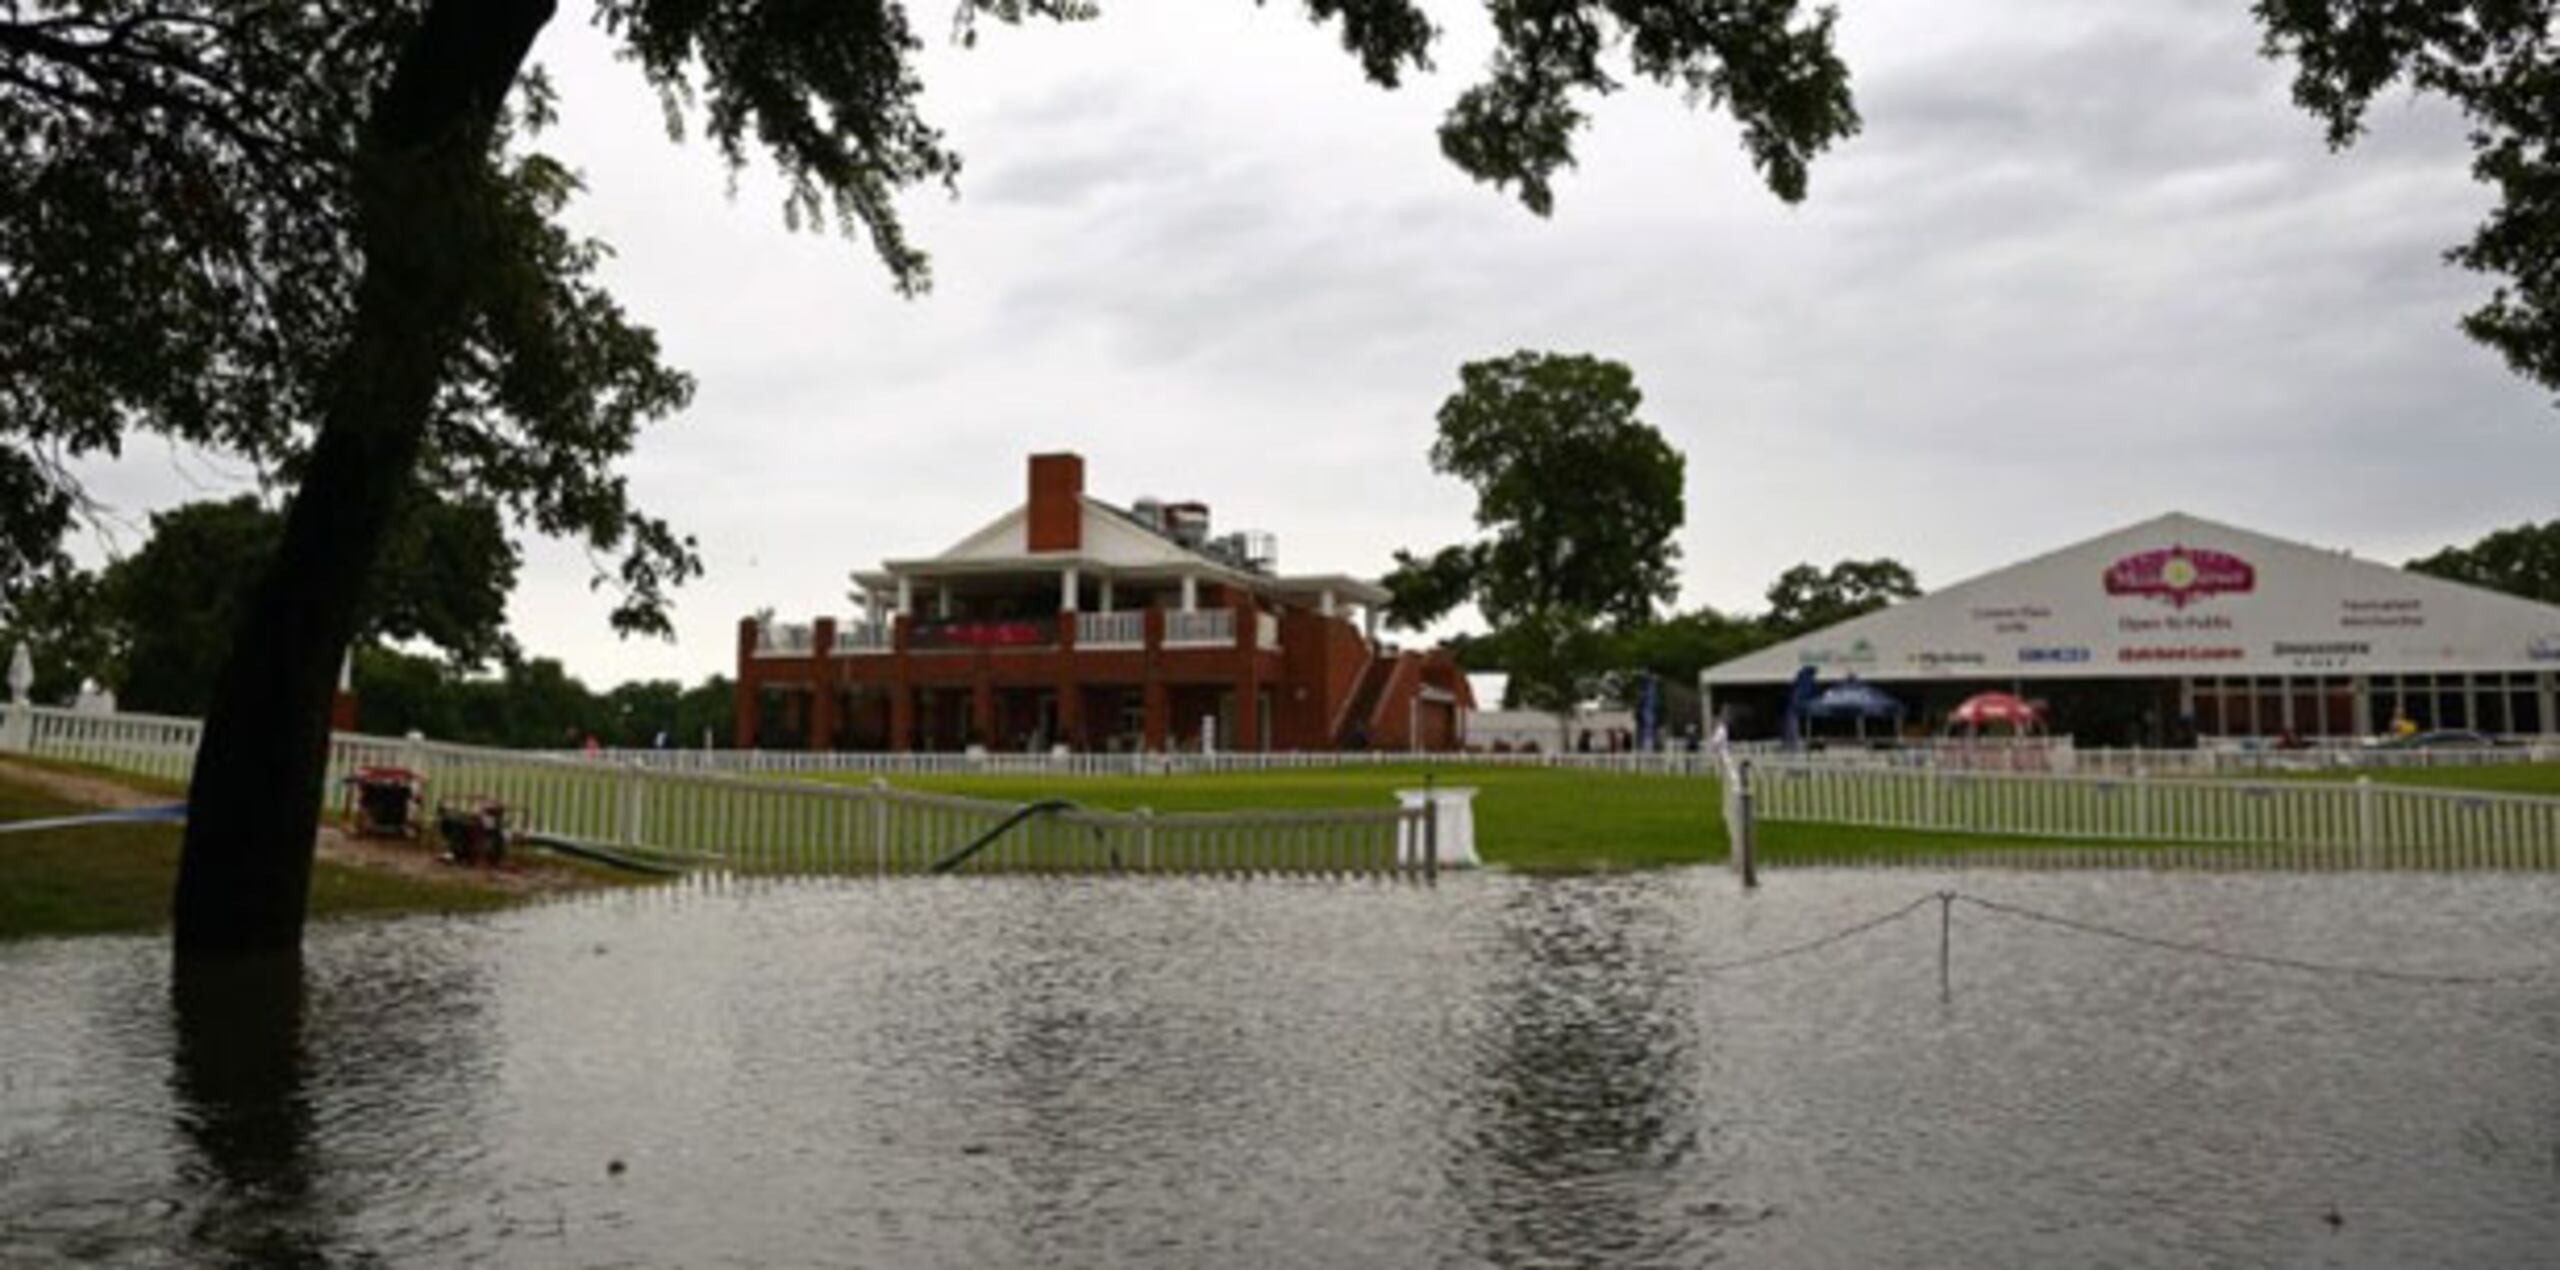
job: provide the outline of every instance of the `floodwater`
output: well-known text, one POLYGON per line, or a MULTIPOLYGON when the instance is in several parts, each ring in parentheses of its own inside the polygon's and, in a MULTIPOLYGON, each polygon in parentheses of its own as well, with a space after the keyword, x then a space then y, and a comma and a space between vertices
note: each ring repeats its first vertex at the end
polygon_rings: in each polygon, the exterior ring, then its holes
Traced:
POLYGON ((1009 1266, 2477 1266, 2549 1264, 2560 1244, 2560 877, 1963 875, 1944 886, 2085 921, 2256 953, 2439 974, 2522 973, 2460 985, 2322 975, 2111 941, 1956 904, 1947 1000, 1939 996, 1939 904, 1804 955, 1725 972, 1717 964, 1812 939, 1922 898, 1939 881, 1909 873, 1785 872, 1748 898, 1721 872, 1565 879, 1462 875, 1434 886, 1333 881, 937 879, 767 885, 592 898, 491 917, 321 927, 300 964, 172 980, 156 940, 43 941, 0 946, 0 1265, 1009 1266))

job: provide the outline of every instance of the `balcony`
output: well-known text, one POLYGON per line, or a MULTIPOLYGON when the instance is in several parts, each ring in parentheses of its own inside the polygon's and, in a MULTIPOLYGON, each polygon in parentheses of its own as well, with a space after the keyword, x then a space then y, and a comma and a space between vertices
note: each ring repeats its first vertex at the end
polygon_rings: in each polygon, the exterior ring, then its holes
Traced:
POLYGON ((1228 608, 1190 611, 1175 610, 1166 612, 1163 644, 1167 647, 1232 647, 1235 642, 1234 612, 1228 608))
POLYGON ((836 628, 834 652, 840 655, 878 655, 890 653, 894 648, 893 633, 886 623, 856 623, 836 628))
POLYGON ((1020 619, 943 619, 912 622, 907 645, 911 651, 926 652, 1054 648, 1058 641, 1058 621, 1053 618, 1020 619))
POLYGON ((1144 647, 1145 615, 1143 611, 1129 611, 1077 614, 1076 645, 1078 649, 1135 649, 1144 647))
POLYGON ((791 624, 767 622, 756 627, 755 657, 805 657, 811 654, 814 645, 813 628, 808 624, 791 624))

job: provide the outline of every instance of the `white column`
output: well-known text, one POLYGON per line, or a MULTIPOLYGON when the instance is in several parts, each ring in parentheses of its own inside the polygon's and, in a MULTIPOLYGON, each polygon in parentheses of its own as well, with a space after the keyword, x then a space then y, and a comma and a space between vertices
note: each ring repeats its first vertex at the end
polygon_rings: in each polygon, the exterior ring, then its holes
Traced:
POLYGON ((1186 573, 1181 579, 1181 609, 1185 612, 1197 611, 1197 581, 1195 576, 1186 573))
POLYGON ((2540 733, 2545 736, 2560 735, 2560 721, 2555 721, 2554 712, 2556 707, 2560 707, 2560 681, 2560 674, 2544 672, 2538 675, 2540 702, 2540 733))
POLYGON ((1100 611, 1107 612, 1115 611, 1114 584, 1111 576, 1105 575, 1099 580, 1099 601, 1100 611))
POLYGON ((1378 611, 1375 604, 1363 606, 1363 615, 1365 635, 1366 640, 1373 644, 1377 641, 1378 627, 1378 611))
POLYGON ((941 581, 936 584, 936 617, 946 619, 952 617, 952 591, 948 581, 941 581))
POLYGON ((1074 611, 1079 608, 1080 588, 1079 570, 1071 566, 1062 570, 1061 575, 1060 605, 1061 611, 1074 611))
POLYGON ((900 615, 911 615, 913 611, 913 588, 911 579, 903 574, 896 578, 896 612, 900 615))
POLYGON ((1320 592, 1320 615, 1329 618, 1335 616, 1337 611, 1336 592, 1329 587, 1320 592))

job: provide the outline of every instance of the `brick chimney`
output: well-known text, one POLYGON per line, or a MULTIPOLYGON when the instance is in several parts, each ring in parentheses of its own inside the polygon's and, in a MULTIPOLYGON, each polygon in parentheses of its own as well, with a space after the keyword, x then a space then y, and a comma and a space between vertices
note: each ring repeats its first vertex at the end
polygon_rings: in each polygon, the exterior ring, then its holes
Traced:
POLYGON ((1079 455, 1069 452, 1031 455, 1028 467, 1028 493, 1027 548, 1034 552, 1079 550, 1081 543, 1081 500, 1084 484, 1084 462, 1079 455))

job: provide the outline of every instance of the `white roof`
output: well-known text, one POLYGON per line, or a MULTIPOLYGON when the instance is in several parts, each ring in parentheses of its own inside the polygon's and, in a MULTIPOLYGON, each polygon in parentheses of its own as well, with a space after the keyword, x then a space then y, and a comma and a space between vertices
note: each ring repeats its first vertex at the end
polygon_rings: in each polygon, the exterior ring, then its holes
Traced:
POLYGON ((1709 668, 1701 678, 1709 685, 1784 682, 1809 664, 1826 678, 1851 673, 1872 680, 2158 678, 2197 675, 2278 675, 2560 669, 2560 608, 2443 580, 2173 512, 1709 668))
POLYGON ((1098 575, 1169 578, 1190 574, 1250 588, 1310 595, 1331 589, 1345 603, 1383 604, 1390 594, 1374 582, 1338 574, 1285 577, 1253 572, 1186 547, 1133 521, 1127 514, 1089 496, 1082 496, 1080 546, 1073 550, 1032 551, 1028 544, 1028 506, 1019 506, 966 536, 933 557, 885 560, 885 571, 859 571, 853 576, 862 585, 886 588, 899 573, 932 576, 1072 567, 1098 575))

